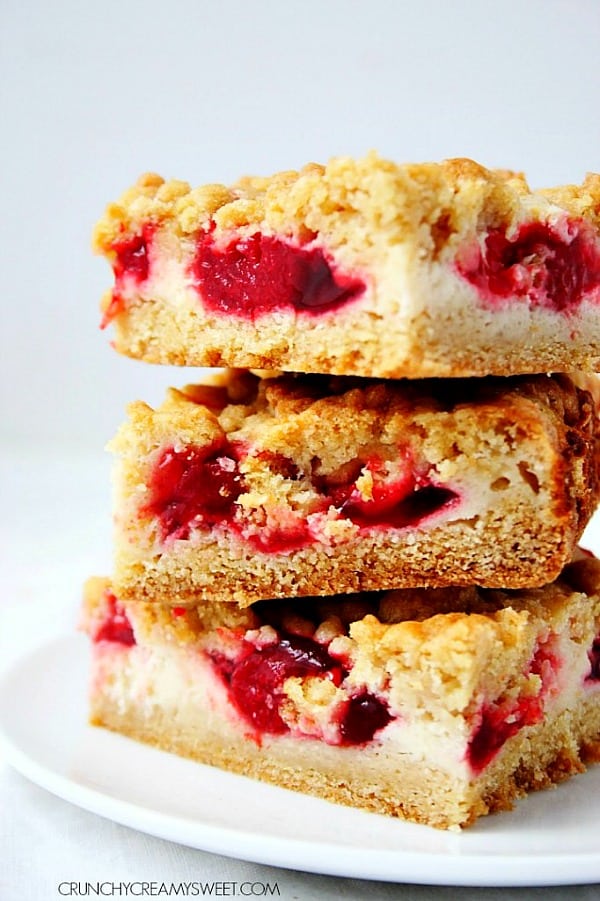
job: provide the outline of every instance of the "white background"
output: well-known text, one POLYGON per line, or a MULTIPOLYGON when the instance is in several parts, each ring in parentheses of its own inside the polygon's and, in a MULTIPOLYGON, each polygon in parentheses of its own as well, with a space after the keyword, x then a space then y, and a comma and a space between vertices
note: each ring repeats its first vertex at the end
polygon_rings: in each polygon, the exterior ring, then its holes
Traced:
MULTIPOLYGON (((265 174, 342 154, 360 155, 372 148, 402 163, 467 155, 486 165, 524 170, 534 187, 581 180, 587 170, 600 170, 600 3, 596 0, 360 0, 162 0, 85 2, 81 0, 0 0, 0 494, 4 507, 0 523, 0 667, 48 634, 73 628, 83 578, 110 569, 109 462, 102 451, 133 398, 159 402, 167 385, 190 381, 190 374, 121 359, 109 348, 110 335, 99 331, 98 299, 111 282, 108 266, 89 251, 91 229, 105 206, 147 169, 192 182, 230 181, 245 173, 265 174)), ((129 832, 53 798, 13 774, 0 758, 0 899, 55 899, 58 878, 237 878, 269 879, 268 868, 240 866, 129 832)), ((455 898, 456 890, 382 887, 291 874, 283 882, 282 898, 455 898)), ((538 898, 537 890, 502 891, 502 898, 538 898)), ((499 898, 495 891, 465 890, 461 898, 499 898)), ((572 888, 569 898, 597 897, 596 888, 572 888)), ((540 889, 545 899, 564 897, 562 890, 540 889)))

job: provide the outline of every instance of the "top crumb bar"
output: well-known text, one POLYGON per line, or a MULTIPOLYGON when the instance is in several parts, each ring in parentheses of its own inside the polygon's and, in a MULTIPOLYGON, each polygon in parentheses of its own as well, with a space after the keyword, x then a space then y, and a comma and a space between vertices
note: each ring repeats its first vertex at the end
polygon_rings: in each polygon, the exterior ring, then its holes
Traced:
POLYGON ((531 192, 522 174, 485 168, 466 158, 436 163, 397 165, 372 153, 361 159, 341 158, 264 178, 246 176, 231 187, 213 184, 193 189, 186 183, 146 174, 107 210, 94 231, 94 249, 108 259, 116 280, 103 299, 103 325, 113 323, 115 349, 129 356, 156 363, 196 366, 240 367, 387 378, 409 378, 494 375, 600 369, 600 174, 588 175, 582 184, 531 192))

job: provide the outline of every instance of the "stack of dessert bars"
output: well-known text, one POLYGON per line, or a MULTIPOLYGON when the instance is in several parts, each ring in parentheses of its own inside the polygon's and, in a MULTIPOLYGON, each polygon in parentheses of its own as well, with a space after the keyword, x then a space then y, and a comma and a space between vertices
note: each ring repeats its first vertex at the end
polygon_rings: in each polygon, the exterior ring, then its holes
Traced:
POLYGON ((147 174, 108 209, 96 228, 95 247, 112 265, 116 282, 103 301, 104 325, 113 324, 117 351, 147 362, 203 367, 204 383, 169 390, 161 407, 136 402, 110 446, 115 455, 115 556, 112 580, 93 578, 86 584, 83 621, 92 643, 91 722, 186 757, 292 789, 441 828, 463 827, 487 812, 509 808, 515 798, 579 772, 600 756, 600 563, 577 544, 599 500, 599 451, 596 370, 600 368, 600 176, 589 175, 583 184, 533 192, 522 176, 461 159, 435 164, 396 165, 372 153, 363 159, 341 158, 274 176, 195 188, 147 174))

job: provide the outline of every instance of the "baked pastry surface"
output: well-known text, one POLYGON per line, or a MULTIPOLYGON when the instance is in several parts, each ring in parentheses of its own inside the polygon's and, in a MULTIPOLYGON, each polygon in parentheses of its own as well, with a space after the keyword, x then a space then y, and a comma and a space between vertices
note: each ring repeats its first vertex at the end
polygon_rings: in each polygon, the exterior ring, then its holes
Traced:
POLYGON ((115 273, 115 284, 103 300, 104 324, 113 323, 116 350, 150 362, 211 367, 228 366, 392 378, 440 377, 598 369, 600 365, 600 175, 589 175, 582 184, 532 192, 521 174, 485 168, 467 159, 399 166, 372 153, 363 159, 342 158, 265 178, 246 177, 230 187, 213 184, 193 189, 186 183, 147 174, 106 209, 94 232, 94 248, 106 257, 115 273))
POLYGON ((596 504, 598 492, 597 418, 593 393, 568 375, 476 380, 388 381, 289 375, 260 377, 247 371, 229 371, 215 376, 211 383, 172 391, 157 410, 141 402, 130 405, 129 418, 110 445, 115 455, 115 589, 120 596, 176 605, 221 599, 246 605, 262 599, 421 586, 470 585, 512 588, 550 583, 566 564, 596 504))
POLYGON ((332 800, 442 828, 459 828, 492 811, 511 808, 514 799, 583 771, 600 753, 600 563, 589 557, 568 565, 558 581, 541 589, 514 591, 463 589, 412 590, 331 598, 313 598, 310 603, 265 602, 243 610, 233 604, 205 604, 187 608, 118 601, 107 580, 95 579, 87 583, 82 625, 93 643, 90 694, 90 722, 188 758, 332 800))

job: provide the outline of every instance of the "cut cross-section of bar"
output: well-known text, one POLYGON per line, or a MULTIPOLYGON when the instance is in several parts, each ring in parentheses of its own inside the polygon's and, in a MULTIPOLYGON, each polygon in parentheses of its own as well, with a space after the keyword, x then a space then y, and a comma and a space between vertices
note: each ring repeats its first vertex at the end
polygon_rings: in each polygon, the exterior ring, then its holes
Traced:
POLYGON ((585 763, 600 758, 600 681, 597 664, 600 629, 600 563, 591 557, 568 565, 557 582, 534 590, 424 589, 307 600, 262 602, 242 610, 236 604, 209 603, 187 608, 118 601, 105 579, 88 582, 83 624, 93 643, 89 716, 95 724, 201 762, 344 803, 448 829, 467 825, 485 813, 510 807, 514 799, 583 771, 585 763))
POLYGON ((400 166, 372 154, 361 160, 342 158, 265 178, 245 178, 231 187, 213 184, 192 190, 187 183, 147 175, 108 208, 95 230, 94 248, 106 257, 114 271, 114 286, 104 298, 104 324, 114 323, 116 350, 152 362, 207 366, 228 366, 392 378, 501 375, 600 368, 600 175, 589 175, 581 185, 531 192, 522 176, 504 171, 492 171, 466 159, 400 166))
POLYGON ((115 455, 115 585, 119 596, 174 604, 213 600, 233 601, 245 605, 268 598, 329 594, 400 587, 480 584, 491 588, 547 584, 568 561, 597 501, 597 417, 592 393, 567 376, 437 381, 398 381, 291 375, 262 377, 243 371, 231 371, 214 376, 212 384, 172 390, 158 410, 137 402, 111 445, 115 455))

